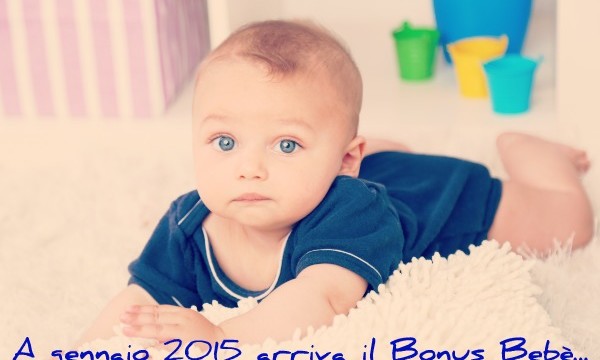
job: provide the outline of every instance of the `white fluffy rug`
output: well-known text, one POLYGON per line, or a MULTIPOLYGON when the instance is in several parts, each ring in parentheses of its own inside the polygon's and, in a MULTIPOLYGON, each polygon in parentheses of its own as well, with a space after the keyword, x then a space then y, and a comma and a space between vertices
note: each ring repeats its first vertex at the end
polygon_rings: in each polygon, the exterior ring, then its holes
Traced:
MULTIPOLYGON (((72 342, 112 295, 124 286, 127 280, 126 266, 139 252, 160 216, 174 197, 192 187, 188 138, 185 125, 138 124, 124 127, 98 126, 0 126, 0 275, 2 334, 0 338, 0 359, 11 359, 28 336, 37 359, 44 358, 54 349, 68 350, 72 342)), ((254 359, 259 352, 273 353, 279 350, 331 352, 329 359, 339 352, 347 359, 361 359, 366 345, 376 338, 374 359, 393 359, 391 341, 398 339, 397 348, 407 343, 402 338, 415 337, 417 350, 456 350, 457 357, 471 351, 467 359, 476 359, 476 350, 487 359, 502 358, 500 341, 514 337, 524 337, 527 351, 543 350, 546 340, 550 340, 550 348, 561 351, 570 348, 576 357, 600 358, 600 241, 596 240, 586 248, 572 253, 563 249, 545 261, 527 260, 492 241, 473 249, 471 255, 457 254, 447 259, 419 260, 402 265, 378 295, 369 295, 347 316, 338 316, 333 326, 312 332, 306 338, 279 344, 268 342, 261 347, 244 347, 242 358, 254 359)), ((117 336, 107 341, 97 341, 85 346, 101 350, 126 352, 132 340, 117 336)), ((216 322, 254 306, 250 301, 237 310, 226 310, 211 305, 206 310, 207 316, 216 322)), ((408 356, 410 352, 397 352, 396 357, 408 356)), ((424 352, 422 357, 428 359, 432 352, 424 352)), ((300 355, 297 360, 309 359, 308 355, 300 355)))
MULTIPOLYGON (((432 260, 414 259, 410 264, 402 264, 385 285, 381 285, 378 293, 372 292, 366 297, 346 316, 337 316, 332 326, 309 330, 309 335, 300 338, 298 330, 292 340, 279 343, 267 340, 260 346, 239 346, 243 359, 255 359, 262 352, 271 358, 277 351, 313 351, 322 354, 327 352, 343 354, 346 359, 361 359, 366 343, 371 354, 371 340, 375 338, 374 359, 392 358, 393 348, 396 358, 407 358, 414 354, 414 349, 428 358, 428 350, 456 352, 459 357, 471 352, 466 358, 475 358, 477 353, 487 358, 513 358, 522 354, 522 348, 528 351, 543 351, 548 340, 549 349, 561 352, 572 351, 576 357, 584 357, 576 341, 569 341, 553 323, 548 313, 535 297, 544 292, 531 278, 531 268, 544 266, 515 254, 507 244, 500 248, 497 242, 484 242, 480 247, 471 247, 471 254, 458 253, 446 259, 436 256, 432 260), (525 343, 520 346, 517 337, 525 339, 525 343)), ((116 336, 108 340, 99 340, 82 346, 80 350, 106 350, 112 353, 128 351, 128 345, 141 346, 149 342, 129 339, 122 336, 116 336)), ((214 324, 249 310, 257 304, 251 300, 241 301, 239 309, 228 309, 216 304, 205 306, 204 313, 214 324)), ((176 347, 174 343, 166 350, 149 352, 156 358, 163 359, 176 347)))

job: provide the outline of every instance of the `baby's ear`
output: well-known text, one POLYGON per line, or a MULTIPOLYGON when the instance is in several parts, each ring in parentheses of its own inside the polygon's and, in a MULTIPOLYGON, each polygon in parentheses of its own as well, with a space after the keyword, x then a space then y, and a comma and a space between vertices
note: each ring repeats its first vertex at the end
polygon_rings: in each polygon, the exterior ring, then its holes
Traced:
POLYGON ((361 136, 356 136, 347 146, 343 157, 341 167, 338 175, 347 175, 353 177, 358 177, 360 166, 364 153, 366 142, 365 138, 361 136))

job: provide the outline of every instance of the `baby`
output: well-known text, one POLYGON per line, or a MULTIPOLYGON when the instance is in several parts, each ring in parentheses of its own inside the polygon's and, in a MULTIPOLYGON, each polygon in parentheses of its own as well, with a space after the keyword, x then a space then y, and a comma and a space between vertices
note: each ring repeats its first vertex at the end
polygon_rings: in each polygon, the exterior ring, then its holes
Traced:
POLYGON ((217 341, 226 338, 248 343, 260 342, 269 337, 279 340, 290 338, 294 330, 330 324, 336 314, 346 314, 369 291, 386 281, 398 264, 419 256, 431 257, 436 251, 445 256, 489 238, 540 251, 551 248, 553 239, 573 237, 573 246, 583 246, 592 236, 592 211, 579 177, 590 165, 584 152, 524 134, 502 134, 497 145, 509 178, 503 182, 490 176, 483 166, 456 158, 410 154, 401 144, 382 140, 367 141, 356 133, 362 97, 361 75, 348 52, 323 28, 300 22, 270 21, 243 26, 205 59, 198 71, 193 106, 193 147, 197 189, 176 199, 159 223, 139 258, 130 265, 130 284, 112 300, 80 341, 111 336, 114 324, 123 323, 125 335, 165 341, 171 339, 217 341), (253 310, 214 326, 190 306, 216 301, 230 307, 246 296, 261 301, 253 310))

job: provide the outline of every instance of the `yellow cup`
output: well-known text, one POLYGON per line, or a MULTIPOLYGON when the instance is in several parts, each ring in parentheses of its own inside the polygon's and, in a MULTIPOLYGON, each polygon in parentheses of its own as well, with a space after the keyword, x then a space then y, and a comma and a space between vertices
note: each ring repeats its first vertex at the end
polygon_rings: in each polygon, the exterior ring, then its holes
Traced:
POLYGON ((475 37, 463 39, 447 45, 448 50, 452 58, 459 85, 461 95, 472 98, 480 98, 489 96, 483 68, 483 63, 497 57, 503 56, 506 51, 508 44, 508 38, 505 34, 499 37, 475 37))

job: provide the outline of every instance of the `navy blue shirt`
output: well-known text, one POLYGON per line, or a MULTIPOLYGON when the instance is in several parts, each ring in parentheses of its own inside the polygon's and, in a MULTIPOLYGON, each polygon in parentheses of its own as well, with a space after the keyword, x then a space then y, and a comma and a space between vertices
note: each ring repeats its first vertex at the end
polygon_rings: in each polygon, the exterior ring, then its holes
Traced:
POLYGON ((250 296, 260 300, 278 286, 298 276, 301 271, 311 265, 327 263, 339 265, 356 273, 367 281, 370 289, 374 289, 387 280, 402 258, 403 234, 396 211, 382 185, 346 176, 338 176, 321 202, 309 215, 295 224, 284 246, 277 278, 271 287, 262 291, 250 291, 239 286, 229 279, 219 266, 202 227, 202 222, 210 212, 195 191, 186 194, 175 200, 156 228, 140 257, 128 266, 131 276, 130 283, 138 284, 151 294, 158 303, 188 306, 217 301, 224 306, 235 306, 240 299, 250 296))

